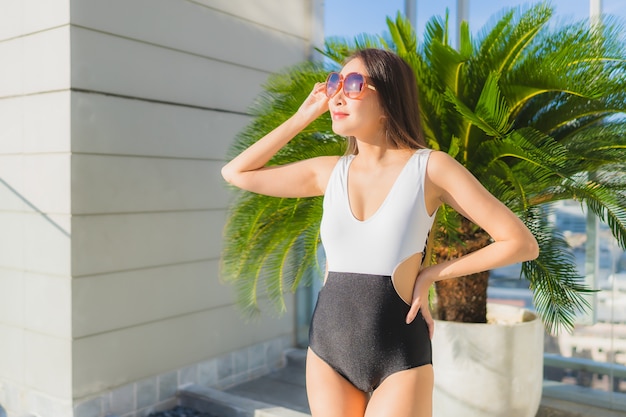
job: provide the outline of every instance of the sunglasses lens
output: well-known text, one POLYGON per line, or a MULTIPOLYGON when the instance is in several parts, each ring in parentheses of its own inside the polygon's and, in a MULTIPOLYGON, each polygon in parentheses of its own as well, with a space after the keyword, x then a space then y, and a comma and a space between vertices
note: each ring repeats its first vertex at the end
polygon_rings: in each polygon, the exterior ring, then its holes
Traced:
POLYGON ((339 88, 341 80, 340 74, 335 72, 331 72, 328 76, 326 83, 326 93, 327 97, 333 97, 337 92, 339 88))
POLYGON ((354 98, 358 97, 361 93, 365 85, 364 77, 360 74, 356 73, 351 73, 345 78, 343 87, 345 95, 350 98, 354 98))

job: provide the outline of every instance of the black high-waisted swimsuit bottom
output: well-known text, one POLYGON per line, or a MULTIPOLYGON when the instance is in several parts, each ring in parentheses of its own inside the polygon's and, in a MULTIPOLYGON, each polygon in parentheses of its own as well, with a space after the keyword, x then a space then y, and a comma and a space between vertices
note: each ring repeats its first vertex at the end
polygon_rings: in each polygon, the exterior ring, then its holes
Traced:
POLYGON ((370 392, 379 386, 385 378, 396 372, 432 363, 432 349, 427 326, 420 311, 417 316, 410 324, 406 324, 406 316, 410 307, 397 293, 389 276, 349 273, 329 272, 326 282, 319 293, 310 328, 309 341, 311 350, 340 374, 361 391, 370 392))

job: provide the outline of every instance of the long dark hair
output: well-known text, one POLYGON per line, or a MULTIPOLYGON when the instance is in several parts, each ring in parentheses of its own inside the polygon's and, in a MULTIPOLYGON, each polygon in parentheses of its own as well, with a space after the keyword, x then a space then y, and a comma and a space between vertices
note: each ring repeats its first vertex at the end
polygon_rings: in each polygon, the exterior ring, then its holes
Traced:
MULTIPOLYGON (((369 48, 356 51, 347 61, 358 58, 362 60, 367 71, 369 79, 376 89, 385 117, 387 139, 390 145, 396 148, 408 148, 415 149, 426 148, 420 117, 416 77, 412 69, 404 60, 394 53, 386 50, 369 48)), ((355 137, 348 137, 347 155, 359 153, 355 137)))

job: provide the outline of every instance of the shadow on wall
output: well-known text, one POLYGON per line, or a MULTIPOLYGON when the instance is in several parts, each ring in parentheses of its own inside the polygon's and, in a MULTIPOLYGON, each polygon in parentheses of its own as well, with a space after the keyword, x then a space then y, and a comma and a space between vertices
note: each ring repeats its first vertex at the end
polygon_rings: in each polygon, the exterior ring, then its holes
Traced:
MULTIPOLYGON (((25 204, 39 214, 49 223, 62 233, 62 234, 70 238, 70 233, 66 230, 60 225, 51 219, 49 216, 34 205, 15 189, 8 184, 7 182, 0 178, 0 183, 2 184, 18 198, 25 204)), ((0 406, 0 417, 5 417, 3 411, 0 406)))

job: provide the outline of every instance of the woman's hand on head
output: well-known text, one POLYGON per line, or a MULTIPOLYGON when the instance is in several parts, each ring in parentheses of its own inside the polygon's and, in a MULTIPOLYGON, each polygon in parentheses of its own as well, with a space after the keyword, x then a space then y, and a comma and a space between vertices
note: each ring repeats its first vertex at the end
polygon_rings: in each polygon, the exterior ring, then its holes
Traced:
POLYGON ((418 275, 414 288, 412 303, 409 311, 406 317, 406 323, 409 324, 414 320, 421 308, 422 316, 427 325, 429 332, 429 337, 432 339, 434 332, 434 322, 428 304, 428 297, 430 286, 432 285, 433 281, 428 278, 424 270, 418 275))
POLYGON ((297 114, 301 115, 311 122, 316 119, 328 110, 328 103, 329 99, 326 95, 325 83, 316 83, 311 92, 303 102, 297 112, 297 114))

